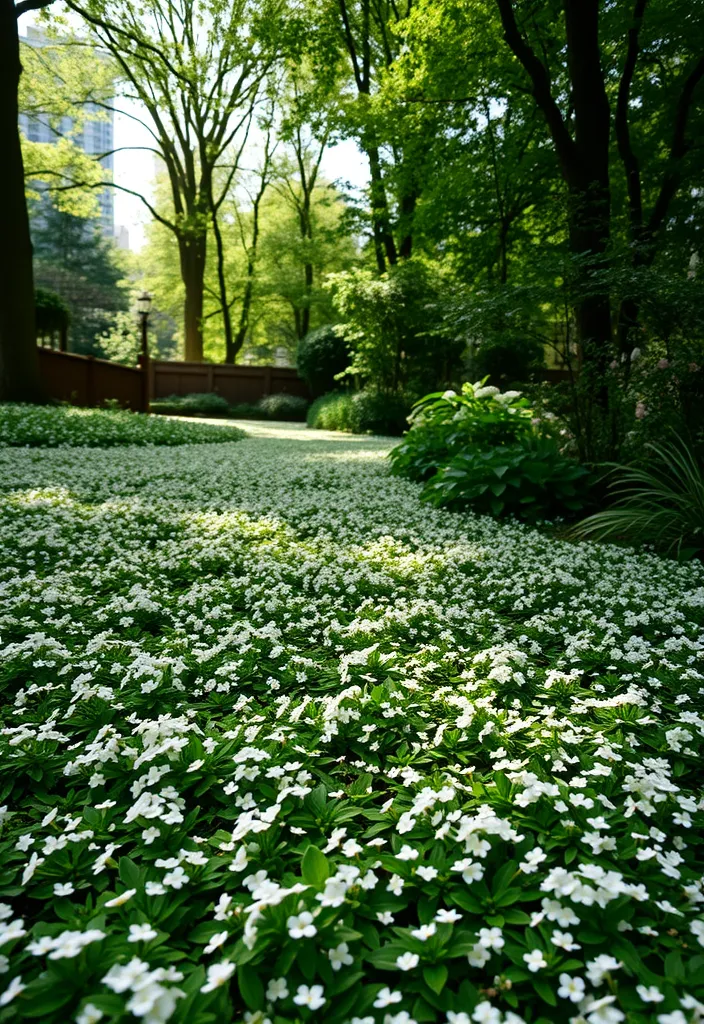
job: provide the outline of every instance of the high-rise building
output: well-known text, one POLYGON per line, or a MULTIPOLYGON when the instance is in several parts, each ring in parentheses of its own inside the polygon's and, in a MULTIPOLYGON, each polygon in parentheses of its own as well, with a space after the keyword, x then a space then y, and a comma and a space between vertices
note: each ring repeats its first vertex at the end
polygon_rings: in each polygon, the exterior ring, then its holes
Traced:
MULTIPOLYGON (((99 160, 111 180, 113 173, 113 150, 114 116, 112 111, 107 111, 90 102, 84 108, 83 130, 73 135, 73 118, 64 117, 57 131, 43 117, 32 117, 21 113, 19 119, 20 128, 28 140, 43 143, 56 143, 60 137, 71 135, 72 141, 90 155, 108 154, 99 160)), ((108 187, 101 190, 98 195, 100 210, 100 227, 106 237, 113 238, 115 234, 114 211, 114 190, 108 187)), ((36 47, 51 45, 51 41, 37 28, 29 26, 23 42, 36 47)))

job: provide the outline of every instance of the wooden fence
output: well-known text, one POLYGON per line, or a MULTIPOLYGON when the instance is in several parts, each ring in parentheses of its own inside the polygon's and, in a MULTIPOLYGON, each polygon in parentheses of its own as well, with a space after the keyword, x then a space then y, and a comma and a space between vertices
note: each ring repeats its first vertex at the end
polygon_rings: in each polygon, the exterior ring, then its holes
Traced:
POLYGON ((39 346, 38 351, 41 377, 45 392, 49 398, 81 406, 101 406, 106 400, 117 400, 122 407, 137 411, 146 411, 148 404, 148 396, 146 386, 146 377, 141 367, 135 368, 92 357, 63 352, 39 346))
POLYGON ((149 368, 150 384, 149 392, 152 399, 164 398, 173 395, 184 395, 192 393, 216 393, 232 404, 243 403, 253 404, 266 395, 285 393, 310 399, 310 391, 295 369, 271 366, 255 366, 150 360, 149 368))
POLYGON ((243 403, 253 404, 266 395, 283 393, 310 398, 309 389, 293 368, 234 365, 149 360, 145 371, 141 365, 136 368, 91 357, 38 347, 40 373, 47 397, 81 406, 101 406, 108 400, 116 400, 122 407, 147 412, 150 399, 194 393, 217 393, 232 404, 243 403))

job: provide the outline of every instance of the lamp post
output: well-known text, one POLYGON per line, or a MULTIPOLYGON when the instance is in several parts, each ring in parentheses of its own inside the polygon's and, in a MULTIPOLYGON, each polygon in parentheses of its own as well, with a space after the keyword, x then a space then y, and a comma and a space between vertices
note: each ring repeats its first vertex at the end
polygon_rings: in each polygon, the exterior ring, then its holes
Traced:
POLYGON ((142 372, 142 412, 149 412, 150 374, 148 344, 148 321, 152 300, 150 293, 145 290, 139 296, 137 300, 137 307, 141 322, 141 348, 139 362, 142 372))
POLYGON ((143 291, 139 296, 137 302, 137 307, 141 321, 141 354, 144 360, 148 358, 148 350, 147 329, 149 313, 151 308, 152 298, 149 292, 143 291))

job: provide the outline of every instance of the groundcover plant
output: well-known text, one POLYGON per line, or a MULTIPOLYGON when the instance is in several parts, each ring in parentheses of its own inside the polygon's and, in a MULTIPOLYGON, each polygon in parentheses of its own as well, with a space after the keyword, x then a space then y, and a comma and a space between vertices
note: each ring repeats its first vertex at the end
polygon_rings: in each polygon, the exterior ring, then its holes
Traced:
POLYGON ((119 410, 92 409, 67 406, 36 406, 17 404, 0 404, 0 447, 104 447, 134 445, 177 445, 203 443, 231 442, 243 435, 231 426, 193 423, 119 410))
POLYGON ((322 1022, 360 1024, 568 1022, 685 1024, 704 1015, 704 942, 701 769, 703 570, 620 549, 563 543, 520 525, 436 510, 419 502, 417 485, 387 475, 385 441, 326 439, 293 431, 234 444, 80 451, 7 449, 0 452, 1 668, 0 1020, 48 1022, 322 1022))

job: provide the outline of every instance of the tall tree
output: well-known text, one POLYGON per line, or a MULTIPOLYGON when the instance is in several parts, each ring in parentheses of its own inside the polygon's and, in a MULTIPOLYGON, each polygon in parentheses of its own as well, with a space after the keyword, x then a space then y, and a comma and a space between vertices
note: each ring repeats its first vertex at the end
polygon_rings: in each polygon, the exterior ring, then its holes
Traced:
POLYGON ((0 161, 0 305, 0 400, 17 400, 39 401, 42 396, 36 338, 32 249, 25 192, 25 177, 21 143, 18 125, 19 113, 18 95, 22 71, 19 36, 17 20, 23 13, 48 6, 51 0, 22 0, 16 5, 13 0, 0 0, 0 150, 2 154, 0 161))
POLYGON ((153 151, 163 160, 169 180, 173 215, 166 214, 145 201, 155 219, 171 231, 177 240, 184 291, 184 347, 186 360, 200 361, 203 357, 203 304, 208 226, 217 216, 223 194, 237 170, 235 159, 216 193, 216 170, 238 150, 236 139, 247 129, 261 84, 276 57, 276 25, 279 19, 279 5, 245 0, 171 0, 166 4, 153 0, 138 4, 128 0, 86 0, 85 4, 68 0, 69 7, 87 19, 99 43, 112 54, 124 83, 124 94, 144 105, 149 117, 148 128, 154 141, 153 151))

